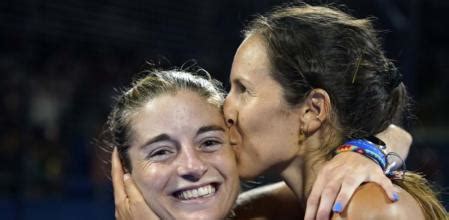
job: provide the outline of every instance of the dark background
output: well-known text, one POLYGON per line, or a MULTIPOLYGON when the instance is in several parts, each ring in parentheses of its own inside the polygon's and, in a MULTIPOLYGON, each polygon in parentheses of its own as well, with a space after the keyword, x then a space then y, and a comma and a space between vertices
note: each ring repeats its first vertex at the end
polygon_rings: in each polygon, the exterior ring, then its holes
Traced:
MULTIPOLYGON (((115 88, 128 85, 133 75, 144 68, 147 60, 167 66, 180 66, 191 58, 228 86, 228 75, 234 52, 242 39, 240 31, 252 14, 264 12, 285 1, 264 0, 192 1, 124 1, 116 0, 82 1, 78 0, 52 1, 18 0, 20 1, 0 1, 0 219, 113 219, 112 192, 95 143, 110 110, 115 88)), ((414 125, 407 129, 414 135, 414 143, 407 164, 410 169, 421 171, 444 191, 442 197, 447 208, 449 197, 444 189, 448 184, 448 163, 449 126, 448 122, 449 100, 449 35, 447 14, 449 10, 449 1, 439 0, 357 0, 336 2, 345 4, 350 12, 357 17, 374 16, 378 18, 375 22, 376 27, 381 30, 387 55, 395 60, 404 76, 404 80, 416 102, 414 125)))

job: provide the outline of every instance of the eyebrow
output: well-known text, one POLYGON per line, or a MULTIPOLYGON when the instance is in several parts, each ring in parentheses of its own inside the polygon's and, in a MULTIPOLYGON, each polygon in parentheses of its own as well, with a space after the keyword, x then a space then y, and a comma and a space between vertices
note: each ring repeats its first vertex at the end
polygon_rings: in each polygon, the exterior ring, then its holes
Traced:
MULTIPOLYGON (((140 150, 141 149, 147 146, 160 141, 171 141, 172 139, 170 136, 164 133, 150 139, 140 146, 140 150)), ((225 130, 223 127, 216 125, 211 125, 207 126, 204 126, 198 129, 196 135, 200 135, 199 134, 211 131, 221 131, 225 132, 225 130)))
POLYGON ((212 131, 223 131, 224 133, 225 129, 223 127, 216 125, 211 125, 207 126, 204 126, 199 129, 198 130, 196 134, 197 135, 198 135, 205 132, 212 131))
POLYGON ((141 145, 140 149, 141 149, 156 142, 163 141, 167 141, 171 140, 170 136, 164 133, 152 138, 147 141, 142 145, 141 145))

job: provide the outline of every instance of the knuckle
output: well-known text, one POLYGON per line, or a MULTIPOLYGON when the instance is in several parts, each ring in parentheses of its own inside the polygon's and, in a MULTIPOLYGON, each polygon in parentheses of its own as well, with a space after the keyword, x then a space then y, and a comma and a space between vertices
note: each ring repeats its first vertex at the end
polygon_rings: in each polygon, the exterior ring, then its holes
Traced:
MULTIPOLYGON (((369 165, 367 166, 357 165, 359 166, 355 166, 351 168, 351 172, 356 173, 360 173, 364 174, 369 173, 372 169, 373 171, 372 167, 370 170, 369 165)), ((374 170, 376 170, 375 168, 374 170)))
POLYGON ((390 181, 383 173, 381 174, 377 174, 373 175, 371 179, 372 179, 372 181, 377 183, 379 184, 383 184, 388 182, 390 181))
POLYGON ((341 192, 336 200, 336 201, 340 201, 340 203, 343 203, 348 200, 351 195, 349 193, 345 192, 341 192))
POLYGON ((347 175, 344 177, 343 184, 344 185, 349 186, 353 185, 357 185, 360 184, 359 178, 355 177, 357 176, 351 175, 347 175))
POLYGON ((322 172, 325 173, 329 173, 332 169, 332 168, 331 164, 328 163, 322 167, 322 172))
POLYGON ((131 201, 131 206, 135 207, 139 207, 143 205, 144 201, 142 199, 138 198, 134 199, 131 201))
POLYGON ((311 194, 307 200, 307 204, 310 208, 311 207, 315 208, 315 205, 318 204, 319 200, 319 197, 315 195, 312 196, 311 194))
POLYGON ((323 191, 323 196, 328 196, 333 195, 337 193, 339 189, 339 187, 335 185, 330 185, 326 187, 323 191))

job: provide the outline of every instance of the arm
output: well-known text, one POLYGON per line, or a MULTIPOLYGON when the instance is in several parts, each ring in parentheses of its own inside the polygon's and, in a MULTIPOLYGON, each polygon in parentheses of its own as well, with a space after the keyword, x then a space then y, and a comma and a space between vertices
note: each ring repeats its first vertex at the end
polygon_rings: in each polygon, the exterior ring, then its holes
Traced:
POLYGON ((389 152, 394 152, 398 154, 404 161, 408 154, 412 141, 413 140, 411 135, 406 131, 399 127, 395 125, 391 124, 389 127, 380 133, 375 136, 382 140, 386 143, 388 153, 389 152))
MULTIPOLYGON (((306 220, 319 219, 327 219, 331 211, 336 212, 341 212, 345 207, 355 190, 364 182, 374 182, 380 185, 385 191, 391 201, 397 201, 399 197, 394 188, 392 183, 384 174, 382 169, 375 163, 369 159, 359 154, 350 152, 337 155, 328 162, 319 173, 310 193, 308 197, 305 218, 306 220)), ((402 129, 394 125, 390 125, 386 130, 376 135, 379 138, 385 142, 387 146, 387 151, 393 151, 399 154, 404 160, 407 155, 412 141, 412 136, 402 129)))

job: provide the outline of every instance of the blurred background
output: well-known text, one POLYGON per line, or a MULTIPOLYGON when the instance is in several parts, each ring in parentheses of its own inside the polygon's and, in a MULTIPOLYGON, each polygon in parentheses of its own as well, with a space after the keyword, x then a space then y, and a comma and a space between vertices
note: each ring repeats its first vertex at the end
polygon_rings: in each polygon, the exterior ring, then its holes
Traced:
MULTIPOLYGON (((242 39, 241 30, 247 20, 256 13, 262 13, 286 1, 274 0, 181 1, 59 0, 25 0, 9 1, 0 1, 0 219, 113 219, 114 214, 111 184, 104 169, 101 152, 97 149, 96 142, 106 120, 116 89, 129 84, 133 75, 145 68, 145 61, 163 62, 163 66, 181 66, 191 58, 228 86, 228 76, 234 52, 242 39)), ((446 189, 449 185, 449 159, 449 55, 449 21, 446 17, 449 10, 449 0, 354 0, 349 1, 305 1, 312 4, 333 3, 347 5, 345 10, 358 17, 376 16, 375 26, 382 31, 385 49, 389 57, 395 60, 404 76, 404 80, 416 102, 414 123, 408 129, 415 138, 407 163, 408 168, 422 172, 442 190, 441 199, 448 208, 449 198, 446 189)))

